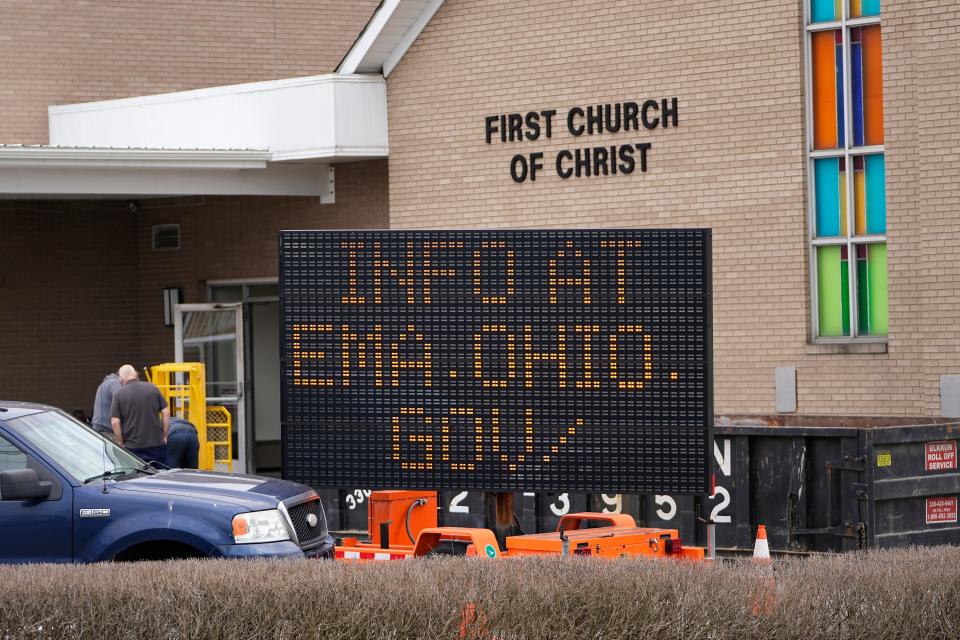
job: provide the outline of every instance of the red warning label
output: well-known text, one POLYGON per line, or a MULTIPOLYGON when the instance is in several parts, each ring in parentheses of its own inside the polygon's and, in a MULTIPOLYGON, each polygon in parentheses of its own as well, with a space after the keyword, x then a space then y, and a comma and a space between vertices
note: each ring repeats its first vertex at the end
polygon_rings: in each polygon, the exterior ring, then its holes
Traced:
POLYGON ((925 471, 955 470, 958 468, 957 459, 957 441, 941 441, 939 442, 930 442, 925 444, 925 471))
POLYGON ((958 497, 931 497, 926 499, 926 524, 958 523, 958 497))

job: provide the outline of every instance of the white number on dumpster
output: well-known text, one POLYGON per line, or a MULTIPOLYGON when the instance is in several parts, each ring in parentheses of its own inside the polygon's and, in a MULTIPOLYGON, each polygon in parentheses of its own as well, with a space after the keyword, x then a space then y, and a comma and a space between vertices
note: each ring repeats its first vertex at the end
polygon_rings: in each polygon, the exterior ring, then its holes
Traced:
POLYGON ((347 494, 345 498, 345 501, 349 510, 354 510, 368 498, 371 496, 371 490, 365 490, 357 489, 352 492, 347 494))
POLYGON ((469 505, 461 504, 468 496, 468 492, 464 491, 459 493, 451 500, 449 508, 449 513, 469 514, 469 505))
POLYGON ((606 505, 601 512, 616 514, 622 513, 622 494, 608 495, 610 494, 601 494, 601 500, 606 505))
POLYGON ((550 505, 551 512, 557 516, 562 516, 569 513, 571 505, 568 493, 563 493, 558 496, 557 501, 559 505, 552 503, 550 505))
POLYGON ((675 499, 668 495, 655 495, 654 498, 656 504, 661 507, 667 505, 666 509, 661 508, 656 511, 656 515, 663 520, 667 521, 672 519, 676 516, 678 508, 675 499))

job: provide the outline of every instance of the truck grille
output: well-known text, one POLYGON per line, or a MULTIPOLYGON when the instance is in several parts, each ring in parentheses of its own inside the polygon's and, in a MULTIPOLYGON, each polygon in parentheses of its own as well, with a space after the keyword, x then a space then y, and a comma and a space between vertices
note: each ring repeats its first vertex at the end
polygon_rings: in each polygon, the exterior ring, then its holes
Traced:
POLYGON ((301 547, 308 546, 326 535, 327 531, 325 519, 321 504, 319 499, 314 499, 287 508, 290 519, 301 547), (317 524, 311 527, 307 520, 311 513, 317 518, 317 524))

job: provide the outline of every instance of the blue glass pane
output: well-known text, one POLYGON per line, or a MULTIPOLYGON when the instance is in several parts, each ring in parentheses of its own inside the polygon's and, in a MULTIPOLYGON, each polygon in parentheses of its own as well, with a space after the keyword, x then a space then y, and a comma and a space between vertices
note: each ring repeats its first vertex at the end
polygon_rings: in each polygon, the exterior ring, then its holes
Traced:
POLYGON ((840 18, 836 14, 836 5, 835 0, 811 0, 811 22, 827 22, 837 20, 840 18))
POLYGON ((868 16, 876 16, 880 15, 880 0, 861 0, 861 16, 865 17, 868 16))
POLYGON ((865 156, 866 205, 867 229, 867 234, 886 234, 885 183, 885 160, 882 154, 865 156))
POLYGON ((815 183, 816 237, 834 237, 840 235, 840 183, 839 158, 827 158, 814 160, 815 183))
POLYGON ((852 111, 854 146, 862 146, 864 143, 864 130, 862 64, 862 46, 860 42, 852 42, 851 48, 852 111))

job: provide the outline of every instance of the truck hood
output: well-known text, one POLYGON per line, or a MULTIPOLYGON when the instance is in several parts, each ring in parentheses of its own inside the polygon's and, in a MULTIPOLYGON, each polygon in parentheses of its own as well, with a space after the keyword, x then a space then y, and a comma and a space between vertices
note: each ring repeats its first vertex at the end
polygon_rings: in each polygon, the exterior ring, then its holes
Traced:
POLYGON ((278 503, 298 496, 316 493, 304 485, 283 480, 258 476, 187 470, 160 471, 152 476, 146 476, 114 483, 112 489, 233 504, 247 510, 254 511, 276 508, 278 503))

